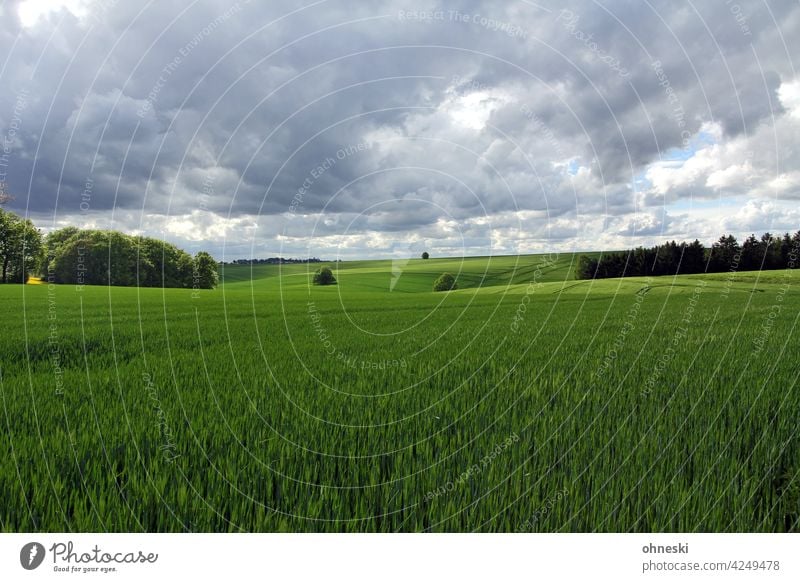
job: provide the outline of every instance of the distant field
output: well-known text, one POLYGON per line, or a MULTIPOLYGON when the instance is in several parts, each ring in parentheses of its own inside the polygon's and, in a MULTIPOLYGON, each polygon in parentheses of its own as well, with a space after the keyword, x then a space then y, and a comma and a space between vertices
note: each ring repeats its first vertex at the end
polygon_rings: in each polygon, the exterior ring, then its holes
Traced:
POLYGON ((596 256, 601 253, 580 253, 580 254, 504 256, 433 259, 426 260, 415 258, 404 261, 381 260, 299 265, 224 265, 221 271, 225 282, 234 283, 257 281, 261 284, 266 283, 263 279, 274 279, 273 284, 286 286, 307 285, 304 279, 281 279, 281 275, 289 276, 310 275, 322 264, 330 266, 334 271, 339 271, 339 280, 353 289, 389 292, 393 274, 393 266, 400 274, 390 291, 401 293, 431 292, 433 281, 443 272, 450 272, 458 277, 460 288, 491 287, 525 283, 533 278, 534 272, 539 269, 538 281, 561 281, 574 279, 574 269, 580 255, 596 256))
POLYGON ((224 266, 224 284, 212 291, 94 287, 0 286, 0 303, 6 322, 0 338, 0 392, 5 430, 0 456, 0 529, 10 531, 800 531, 800 396, 797 359, 800 276, 794 271, 575 281, 573 274, 575 255, 512 257, 331 263, 338 285, 310 287, 309 276, 320 265, 224 266), (458 276, 459 291, 431 293, 432 282, 445 270, 458 276))

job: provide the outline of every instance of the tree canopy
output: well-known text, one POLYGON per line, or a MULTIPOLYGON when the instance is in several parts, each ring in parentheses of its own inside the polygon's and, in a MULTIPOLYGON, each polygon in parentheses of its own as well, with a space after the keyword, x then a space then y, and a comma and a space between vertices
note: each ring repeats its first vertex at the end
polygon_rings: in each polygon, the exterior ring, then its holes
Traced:
POLYGON ((201 289, 210 289, 216 286, 218 280, 217 263, 209 253, 199 252, 194 258, 174 245, 158 239, 131 235, 109 230, 81 230, 72 226, 56 230, 44 237, 32 222, 0 207, 0 283, 25 283, 31 273, 39 272, 52 283, 156 287, 171 287, 201 289))
POLYGON ((325 265, 317 270, 313 277, 312 281, 314 285, 329 285, 336 284, 336 280, 330 268, 325 265))
POLYGON ((800 250, 800 230, 791 236, 787 232, 781 237, 766 233, 759 238, 751 234, 741 246, 733 235, 724 235, 708 249, 697 240, 691 243, 677 243, 673 241, 649 248, 640 247, 626 251, 605 253, 599 258, 584 256, 579 257, 576 273, 578 279, 636 276, 651 276, 736 271, 768 270, 797 267, 800 250))
POLYGON ((194 257, 170 243, 154 238, 128 235, 117 231, 101 230, 81 230, 71 227, 54 231, 47 236, 45 244, 47 251, 45 270, 49 281, 60 283, 102 285, 209 289, 216 286, 218 278, 216 261, 207 252, 200 252, 194 257))
POLYGON ((41 264, 43 246, 41 233, 36 228, 30 220, 24 219, 11 212, 0 209, 0 283, 22 283, 26 282, 31 272, 35 271, 41 264))
POLYGON ((433 290, 437 292, 443 291, 447 291, 457 289, 457 283, 455 278, 452 274, 448 273, 443 273, 434 283, 433 290))

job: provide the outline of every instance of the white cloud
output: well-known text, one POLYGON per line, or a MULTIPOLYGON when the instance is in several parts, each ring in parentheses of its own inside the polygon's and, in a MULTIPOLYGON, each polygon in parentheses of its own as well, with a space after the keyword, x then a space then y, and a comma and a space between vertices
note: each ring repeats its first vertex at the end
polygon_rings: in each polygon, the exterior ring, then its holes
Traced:
POLYGON ((790 82, 783 82, 778 89, 778 96, 783 106, 789 113, 794 118, 800 119, 800 80, 795 80, 790 82))
POLYGON ((752 181, 755 173, 750 160, 745 160, 744 163, 731 165, 723 169, 716 170, 710 173, 705 181, 705 185, 710 188, 724 188, 739 187, 752 181))
POLYGON ((51 13, 60 11, 66 9, 78 18, 83 18, 88 14, 90 1, 85 0, 25 0, 18 5, 18 15, 23 26, 29 27, 33 26, 42 18, 47 16, 51 13))
POLYGON ((725 218, 722 222, 726 230, 741 233, 756 233, 768 231, 784 231, 795 232, 800 224, 800 212, 797 208, 767 200, 750 200, 731 216, 725 218))
POLYGON ((455 124, 479 131, 485 127, 492 113, 508 100, 507 96, 501 91, 484 89, 461 94, 452 94, 440 106, 441 110, 448 114, 455 124))
POLYGON ((800 197, 800 171, 795 171, 781 174, 772 180, 767 185, 767 189, 772 191, 775 195, 785 197, 791 197, 796 198, 800 197))
POLYGON ((166 235, 171 235, 186 241, 197 242, 207 240, 223 241, 230 237, 234 237, 238 241, 243 242, 252 239, 257 227, 256 221, 251 217, 245 217, 227 218, 210 212, 195 210, 189 214, 176 216, 147 215, 145 219, 146 233, 160 232, 166 235))
MULTIPOLYGON (((645 176, 650 186, 645 192, 648 203, 671 203, 681 199, 704 199, 745 195, 754 198, 800 198, 800 171, 794 169, 800 162, 800 119, 787 114, 761 122, 750 134, 743 134, 733 137, 721 134, 714 138, 715 143, 704 144, 685 160, 658 161, 648 165, 645 176), (779 174, 776 174, 776 168, 788 168, 779 174)), ((784 89, 784 99, 787 93, 784 89)))

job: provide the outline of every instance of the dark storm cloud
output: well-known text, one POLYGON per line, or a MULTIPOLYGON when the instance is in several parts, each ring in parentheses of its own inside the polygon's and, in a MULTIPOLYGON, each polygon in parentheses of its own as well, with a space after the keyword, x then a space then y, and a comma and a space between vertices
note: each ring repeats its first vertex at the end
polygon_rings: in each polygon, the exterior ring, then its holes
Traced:
MULTIPOLYGON (((788 115, 776 91, 795 77, 791 55, 800 54, 795 33, 800 13, 797 2, 684 4, 671 2, 517 2, 502 6, 487 2, 315 2, 304 7, 288 2, 190 2, 141 4, 98 0, 81 19, 62 8, 26 28, 17 17, 18 1, 3 3, 0 24, 3 93, 0 97, 0 128, 6 136, 20 94, 26 102, 11 141, 6 180, 17 199, 12 206, 42 220, 71 216, 104 225, 113 213, 136 229, 145 216, 188 216, 199 211, 230 220, 258 215, 276 218, 257 236, 270 237, 282 232, 279 218, 287 213, 363 216, 352 224, 354 230, 397 232, 432 226, 440 219, 459 221, 517 211, 540 211, 551 220, 564 218, 552 232, 574 233, 580 216, 626 215, 661 200, 651 193, 637 198, 630 185, 643 177, 651 163, 686 146, 687 140, 712 123, 721 129, 721 141, 748 138, 763 126, 788 115), (404 207, 396 200, 419 200, 404 207)), ((645 219, 625 218, 615 232, 649 232, 657 227, 645 219)), ((324 230, 342 228, 343 221, 331 220, 324 230)), ((696 195, 685 186, 675 196, 696 195)))

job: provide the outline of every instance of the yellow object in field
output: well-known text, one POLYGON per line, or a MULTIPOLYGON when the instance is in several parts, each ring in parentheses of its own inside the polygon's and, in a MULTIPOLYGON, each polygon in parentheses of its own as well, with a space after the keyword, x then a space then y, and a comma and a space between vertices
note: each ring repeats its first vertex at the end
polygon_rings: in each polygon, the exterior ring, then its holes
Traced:
POLYGON ((39 285, 43 284, 42 279, 38 277, 29 277, 27 283, 27 284, 34 285, 39 285))

